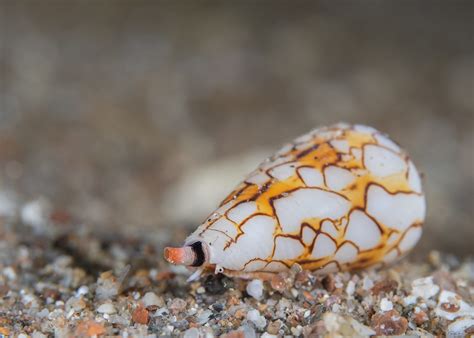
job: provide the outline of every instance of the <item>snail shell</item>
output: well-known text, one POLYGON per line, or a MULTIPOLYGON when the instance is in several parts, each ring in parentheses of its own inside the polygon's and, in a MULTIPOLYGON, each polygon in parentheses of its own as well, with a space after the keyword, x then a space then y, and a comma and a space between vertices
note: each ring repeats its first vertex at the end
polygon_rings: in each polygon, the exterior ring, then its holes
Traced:
POLYGON ((330 127, 318 128, 294 140, 266 160, 229 194, 217 209, 187 238, 182 248, 165 248, 165 258, 172 263, 198 267, 195 277, 206 267, 230 275, 249 277, 261 273, 273 273, 287 270, 296 263, 307 269, 324 273, 342 270, 358 269, 381 263, 392 263, 413 248, 422 234, 422 225, 425 218, 425 199, 417 169, 404 151, 384 134, 368 126, 339 124, 330 127))

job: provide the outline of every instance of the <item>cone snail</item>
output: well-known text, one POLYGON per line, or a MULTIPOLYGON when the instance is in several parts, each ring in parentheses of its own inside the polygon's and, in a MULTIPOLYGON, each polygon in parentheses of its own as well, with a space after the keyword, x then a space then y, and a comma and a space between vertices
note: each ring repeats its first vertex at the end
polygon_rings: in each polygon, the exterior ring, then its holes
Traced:
POLYGON ((217 273, 248 278, 288 270, 295 262, 303 268, 323 273, 357 269, 394 262, 413 248, 420 238, 425 214, 425 200, 418 171, 406 153, 386 135, 369 126, 340 123, 332 126, 316 129, 294 140, 267 159, 228 195, 218 207, 186 240, 182 248, 165 248, 165 259, 171 263, 195 267, 196 271, 190 279, 197 278, 204 269, 212 269, 217 273))

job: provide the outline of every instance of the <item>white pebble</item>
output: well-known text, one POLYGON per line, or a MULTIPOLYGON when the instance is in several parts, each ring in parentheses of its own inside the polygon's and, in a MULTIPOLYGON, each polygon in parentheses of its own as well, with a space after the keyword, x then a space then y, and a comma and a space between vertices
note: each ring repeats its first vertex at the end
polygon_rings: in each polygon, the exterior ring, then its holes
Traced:
POLYGON ((420 297, 426 300, 427 300, 435 295, 439 292, 439 287, 435 284, 433 282, 433 277, 429 276, 431 277, 421 278, 417 279, 412 282, 412 292, 414 296, 420 297))
POLYGON ((41 332, 39 331, 34 331, 32 335, 31 334, 31 338, 47 338, 47 336, 41 332))
POLYGON ((266 332, 262 334, 261 337, 262 338, 277 338, 278 336, 270 334, 266 332))
POLYGON ((262 281, 258 279, 255 279, 253 280, 247 284, 246 290, 249 295, 258 300, 262 298, 263 294, 263 283, 262 281))
POLYGON ((0 192, 0 216, 7 218, 12 218, 15 216, 17 208, 17 199, 15 195, 12 193, 4 191, 0 192))
POLYGON ((446 336, 449 337, 462 337, 466 336, 467 338, 466 330, 473 326, 474 326, 474 318, 470 318, 466 317, 468 318, 463 318, 459 319, 452 323, 448 326, 446 336))
POLYGON ((449 320, 453 320, 459 317, 468 317, 466 316, 474 317, 474 307, 471 307, 469 304, 462 300, 460 296, 453 292, 445 290, 443 290, 439 297, 439 301, 435 310, 436 315, 443 317, 449 320), (446 311, 443 308, 443 304, 447 305, 448 304, 454 308, 455 307, 458 309, 455 311, 446 311))
POLYGON ((200 337, 200 333, 198 329, 196 328, 191 328, 187 330, 186 330, 183 337, 186 338, 198 338, 200 337))
POLYGON ((292 304, 289 300, 285 298, 281 298, 278 303, 277 306, 278 309, 280 310, 284 310, 290 308, 292 304))
POLYGON ((8 279, 12 281, 16 280, 17 276, 15 270, 11 267, 10 266, 3 269, 3 273, 8 279))
POLYGON ((140 299, 141 295, 140 292, 136 291, 134 291, 133 293, 132 291, 132 296, 134 300, 136 300, 140 299))
POLYGON ((79 287, 76 292, 76 296, 79 297, 83 295, 85 295, 89 293, 89 288, 87 286, 83 285, 84 286, 79 287))
POLYGON ((195 291, 199 294, 204 294, 205 292, 205 288, 201 286, 202 287, 200 287, 195 291))
POLYGON ((145 307, 152 306, 162 306, 165 304, 164 303, 163 299, 158 296, 153 292, 148 292, 142 297, 142 301, 145 307))
POLYGON ((355 291, 355 283, 351 280, 350 280, 347 285, 346 290, 346 292, 348 296, 352 296, 355 291))
POLYGON ((155 316, 164 316, 168 314, 169 312, 167 308, 165 307, 163 307, 159 309, 155 312, 155 316))
POLYGON ((155 280, 158 274, 158 270, 153 268, 154 269, 150 269, 149 271, 149 274, 150 278, 154 280, 154 278, 155 280))
POLYGON ((273 299, 269 299, 266 301, 266 305, 271 307, 276 306, 277 302, 277 300, 273 299))
POLYGON ((302 328, 303 329, 301 325, 297 325, 297 327, 293 327, 292 326, 291 331, 293 335, 294 336, 300 336, 302 332, 302 328))
POLYGON ((336 275, 335 279, 335 283, 334 284, 335 288, 340 289, 342 289, 344 285, 343 284, 341 280, 340 279, 339 275, 336 275))
POLYGON ((21 300, 23 304, 27 305, 32 308, 37 308, 39 307, 37 298, 33 295, 29 294, 26 294, 22 296, 22 300, 21 300))
POLYGON ((239 329, 238 331, 242 332, 244 337, 245 338, 257 338, 257 334, 256 334, 254 329, 251 326, 247 325, 242 325, 239 329))
POLYGON ((28 335, 24 334, 25 333, 21 333, 16 337, 21 338, 28 338, 28 335))
POLYGON ((406 306, 415 304, 417 301, 417 297, 412 295, 410 295, 404 298, 403 299, 403 304, 406 306))
POLYGON ((111 314, 116 313, 116 310, 114 306, 110 303, 104 303, 97 308, 97 312, 104 314, 111 314))
POLYGON ((212 311, 208 310, 206 310, 197 316, 197 322, 202 325, 207 323, 209 320, 212 314, 212 311))
POLYGON ((383 298, 380 303, 380 309, 384 312, 389 311, 393 309, 393 303, 387 298, 383 298))
POLYGON ((347 319, 349 323, 350 323, 356 334, 355 336, 366 337, 372 336, 376 334, 376 332, 367 326, 364 325, 354 319, 350 317, 348 318, 347 319))
POLYGON ((36 316, 39 318, 44 318, 48 317, 49 313, 49 310, 46 308, 45 308, 40 311, 36 313, 36 316))
POLYGON ((262 315, 261 316, 259 311, 255 309, 253 309, 248 312, 246 317, 248 321, 250 321, 254 323, 257 328, 261 330, 265 328, 267 322, 265 318, 262 315))
POLYGON ((75 312, 74 309, 72 309, 66 314, 66 318, 69 319, 73 316, 75 312))
POLYGON ((24 223, 32 227, 38 231, 44 230, 44 226, 47 224, 49 215, 51 210, 50 204, 45 198, 41 198, 36 200, 26 203, 23 207, 21 211, 21 218, 24 223))
POLYGON ((323 319, 325 327, 329 332, 339 330, 339 326, 338 320, 339 316, 336 314, 331 312, 327 312, 323 315, 323 319))
POLYGON ((371 279, 367 276, 365 276, 363 280, 363 286, 362 286, 364 290, 369 290, 373 287, 374 283, 373 283, 372 279, 371 279))

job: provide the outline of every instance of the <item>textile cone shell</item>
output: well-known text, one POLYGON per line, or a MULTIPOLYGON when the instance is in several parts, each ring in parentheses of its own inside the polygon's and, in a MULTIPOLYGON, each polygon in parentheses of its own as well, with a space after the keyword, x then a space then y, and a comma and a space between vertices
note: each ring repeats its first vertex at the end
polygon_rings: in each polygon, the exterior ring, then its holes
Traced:
POLYGON ((377 264, 391 263, 404 255, 416 245, 422 233, 422 225, 425 218, 425 200, 418 171, 408 155, 386 135, 368 126, 342 124, 316 129, 298 138, 267 159, 228 195, 221 204, 185 241, 184 247, 193 245, 201 253, 201 263, 192 265, 234 275, 285 271, 296 263, 307 269, 325 272, 362 268, 377 264))

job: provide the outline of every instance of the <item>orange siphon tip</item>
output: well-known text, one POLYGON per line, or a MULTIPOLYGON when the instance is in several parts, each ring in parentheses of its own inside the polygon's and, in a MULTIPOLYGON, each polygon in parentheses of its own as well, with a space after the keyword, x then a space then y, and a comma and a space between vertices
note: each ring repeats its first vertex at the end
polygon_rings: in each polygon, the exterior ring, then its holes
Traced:
POLYGON ((164 250, 164 257, 169 263, 179 265, 192 265, 194 261, 195 257, 195 253, 193 251, 191 247, 186 246, 186 247, 177 248, 167 247, 164 250))

